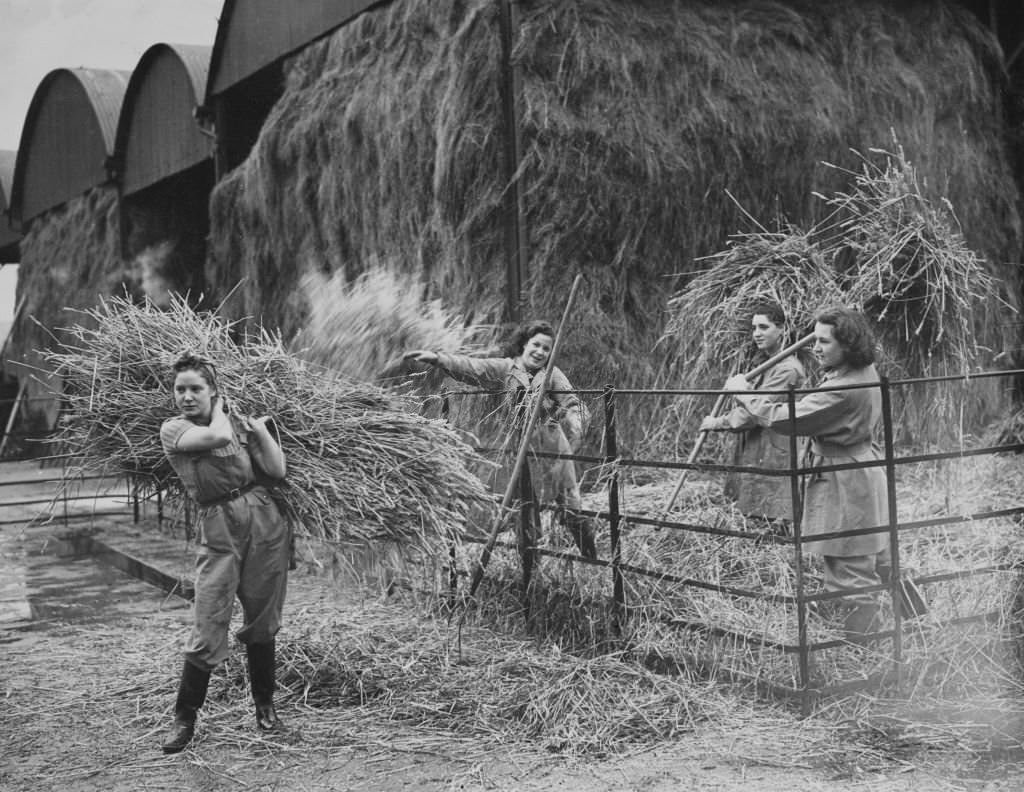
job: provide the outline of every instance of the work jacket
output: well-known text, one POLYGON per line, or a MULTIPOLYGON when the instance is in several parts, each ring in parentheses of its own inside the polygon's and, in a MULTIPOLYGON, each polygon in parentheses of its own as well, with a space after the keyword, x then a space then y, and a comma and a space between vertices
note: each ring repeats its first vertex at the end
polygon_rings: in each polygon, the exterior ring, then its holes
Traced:
MULTIPOLYGON (((714 429, 738 433, 733 459, 735 465, 766 470, 784 470, 795 466, 790 447, 790 438, 762 425, 744 406, 738 404, 728 413, 716 418, 714 429)), ((753 473, 733 472, 726 478, 725 493, 736 501, 738 509, 745 515, 773 519, 792 519, 793 496, 790 477, 768 476, 753 473)), ((755 390, 780 391, 803 388, 805 377, 804 366, 793 356, 782 360, 755 380, 752 385, 755 390)), ((785 393, 767 393, 762 396, 766 401, 785 402, 785 393)))
MULTIPOLYGON (((807 466, 824 466, 881 460, 881 452, 872 439, 881 415, 881 393, 878 387, 862 387, 846 390, 840 388, 879 382, 874 364, 858 369, 842 368, 827 374, 820 387, 830 389, 807 394, 795 403, 795 419, 791 420, 787 403, 776 403, 754 393, 735 397, 762 425, 782 434, 794 434, 811 437, 807 466)), ((885 476, 881 466, 810 473, 806 478, 801 526, 803 535, 861 529, 888 525, 888 502, 885 476)), ((887 531, 811 542, 805 545, 807 549, 828 556, 868 555, 882 551, 890 543, 887 531)))

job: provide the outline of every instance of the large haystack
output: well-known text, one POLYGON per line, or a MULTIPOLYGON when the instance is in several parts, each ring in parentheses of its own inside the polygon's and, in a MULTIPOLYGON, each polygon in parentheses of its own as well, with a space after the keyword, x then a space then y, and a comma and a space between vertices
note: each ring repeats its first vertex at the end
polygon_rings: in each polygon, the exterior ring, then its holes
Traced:
POLYGON ((56 339, 70 340, 60 329, 77 324, 82 317, 74 311, 91 308, 97 304, 98 297, 118 293, 128 277, 119 252, 119 229, 116 191, 101 186, 34 220, 21 243, 22 258, 18 281, 18 299, 26 301, 13 329, 5 369, 26 383, 28 427, 32 431, 47 431, 54 426, 59 404, 52 394, 60 392, 60 383, 53 380, 50 367, 39 352, 56 346, 56 339))
MULTIPOLYGON (((530 247, 529 315, 556 318, 575 273, 586 275, 564 350, 564 366, 576 385, 652 385, 666 349, 653 350, 664 328, 667 297, 687 282, 699 258, 723 249, 727 236, 745 228, 737 203, 757 218, 778 217, 803 228, 815 227, 830 209, 813 195, 849 191, 859 152, 900 140, 931 198, 947 197, 955 207, 968 243, 1016 290, 1022 224, 1003 131, 997 43, 973 16, 949 2, 896 4, 874 0, 683 2, 679 0, 547 2, 522 3, 523 23, 515 54, 523 72, 523 181, 530 247)), ((303 325, 305 309, 298 276, 309 269, 358 275, 382 257, 403 265, 422 282, 424 292, 478 323, 496 323, 502 311, 504 276, 500 206, 502 190, 498 4, 488 1, 395 0, 296 55, 288 70, 287 85, 249 159, 217 187, 213 197, 209 278, 222 293, 246 279, 227 309, 234 317, 252 315, 290 335, 303 325)))

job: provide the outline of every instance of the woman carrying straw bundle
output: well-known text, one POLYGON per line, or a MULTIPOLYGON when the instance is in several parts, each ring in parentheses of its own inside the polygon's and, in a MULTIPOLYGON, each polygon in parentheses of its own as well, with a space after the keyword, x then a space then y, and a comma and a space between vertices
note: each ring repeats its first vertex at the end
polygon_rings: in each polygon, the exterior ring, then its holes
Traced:
POLYGON ((185 355, 174 364, 173 396, 180 415, 164 422, 160 430, 161 443, 168 460, 200 511, 194 619, 175 705, 174 725, 162 747, 165 753, 180 753, 193 739, 197 713, 205 701, 211 671, 229 656, 229 625, 236 594, 242 605, 245 623, 236 636, 246 647, 258 729, 272 731, 282 728, 272 702, 275 685, 275 636, 280 626, 291 552, 288 526, 261 480, 283 480, 287 468, 282 450, 267 429, 267 416, 255 418, 230 415, 219 393, 213 365, 200 357, 185 355))
MULTIPOLYGON (((509 344, 509 357, 480 358, 415 349, 406 353, 405 359, 440 367, 454 379, 482 388, 503 390, 520 396, 538 393, 544 380, 544 370, 553 346, 554 330, 548 322, 536 322, 521 326, 509 344)), ((545 453, 574 454, 583 438, 583 407, 566 375, 556 366, 551 370, 551 380, 545 394, 541 413, 531 440, 531 450, 545 453)), ((571 459, 535 458, 542 470, 543 499, 556 503, 563 521, 582 554, 591 560, 597 556, 593 527, 590 520, 579 513, 582 503, 574 463, 571 459)))
MULTIPOLYGON (((768 427, 761 426, 756 418, 741 405, 736 405, 729 413, 720 416, 708 415, 700 425, 700 431, 725 431, 738 433, 733 459, 734 465, 771 469, 787 469, 791 467, 789 439, 768 427)), ((792 499, 789 479, 746 473, 729 473, 724 490, 745 516, 763 519, 788 534, 787 526, 792 520, 792 499)), ((781 305, 765 299, 753 307, 751 320, 752 340, 758 351, 754 363, 762 363, 781 351, 786 334, 786 317, 781 305)), ((805 369, 796 355, 785 358, 758 376, 749 386, 755 390, 782 391, 803 387, 805 380, 805 369)), ((786 398, 782 393, 767 393, 760 397, 769 402, 784 402, 786 398)))
MULTIPOLYGON (((789 405, 753 393, 733 396, 763 426, 780 433, 811 436, 809 467, 873 461, 882 458, 872 439, 881 415, 881 393, 878 387, 852 387, 878 383, 873 335, 867 320, 861 313, 841 307, 823 311, 816 316, 814 353, 825 373, 821 386, 830 389, 808 394, 795 403, 795 419, 791 419, 789 405)), ((880 585, 890 562, 888 535, 884 532, 839 537, 806 544, 807 549, 824 557, 824 589, 829 592, 851 592, 844 598, 835 600, 847 640, 860 644, 876 619, 878 608, 874 593, 860 593, 861 588, 880 585)), ((885 476, 880 466, 814 473, 806 483, 802 523, 804 534, 854 531, 888 524, 885 476)), ((743 374, 728 378, 725 390, 742 391, 750 387, 743 374)))

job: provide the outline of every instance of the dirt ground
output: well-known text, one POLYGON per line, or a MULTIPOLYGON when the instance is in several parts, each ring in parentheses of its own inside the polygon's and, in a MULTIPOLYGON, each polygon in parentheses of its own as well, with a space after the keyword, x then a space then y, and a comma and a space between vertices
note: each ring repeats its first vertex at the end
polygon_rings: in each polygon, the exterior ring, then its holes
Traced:
MULTIPOLYGON (((255 731, 248 703, 219 696, 215 677, 194 748, 180 755, 166 758, 157 747, 170 717, 180 643, 189 621, 188 605, 111 569, 100 569, 106 596, 90 615, 52 612, 43 625, 4 631, 0 738, 4 745, 0 789, 13 791, 98 790, 117 792, 144 790, 442 790, 757 790, 786 792, 857 790, 1017 790, 1024 784, 1024 767, 1018 762, 992 762, 969 755, 936 755, 925 747, 900 757, 894 745, 883 751, 843 751, 840 746, 824 747, 815 758, 814 746, 823 745, 820 724, 802 721, 784 709, 737 700, 734 711, 694 732, 654 744, 628 746, 619 754, 599 759, 574 759, 547 752, 527 739, 503 743, 485 736, 476 740, 396 722, 380 707, 313 708, 288 695, 280 699, 280 713, 290 727, 287 735, 263 739, 255 731)), ((367 603, 339 600, 320 579, 300 576, 294 580, 289 614, 295 623, 316 607, 359 610, 367 603)), ((65 561, 85 578, 96 574, 93 560, 65 561)))
MULTIPOLYGON (((863 728, 848 742, 825 715, 802 720, 782 705, 758 704, 738 693, 692 731, 653 741, 624 744, 605 757, 579 757, 545 749, 543 740, 507 734, 467 734, 415 725, 386 702, 334 706, 314 705, 297 690, 284 690, 277 702, 289 732, 265 738, 255 731, 250 705, 225 676, 215 676, 193 748, 177 756, 164 757, 158 748, 170 718, 183 641, 190 618, 188 603, 88 557, 61 556, 52 531, 1 524, 3 618, 0 622, 0 790, 6 792, 184 790, 276 790, 378 792, 394 790, 559 790, 569 792, 700 790, 786 792, 868 790, 890 792, 913 790, 1000 792, 1024 788, 1024 759, 960 750, 951 740, 865 741, 863 728)), ((417 618, 402 598, 343 590, 302 569, 293 576, 281 642, 287 643, 308 621, 327 613, 357 618, 417 618)), ((157 544, 150 536, 109 523, 109 539, 157 544)), ((170 552, 186 568, 189 562, 183 547, 170 552)))

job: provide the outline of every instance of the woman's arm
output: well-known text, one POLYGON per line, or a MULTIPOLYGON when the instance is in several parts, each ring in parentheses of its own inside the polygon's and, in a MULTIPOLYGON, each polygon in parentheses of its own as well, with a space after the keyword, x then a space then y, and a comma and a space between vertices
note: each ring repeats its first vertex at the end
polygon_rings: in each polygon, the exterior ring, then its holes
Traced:
POLYGON ((224 411, 222 399, 218 397, 213 397, 210 424, 207 426, 192 424, 179 434, 173 446, 176 451, 185 452, 196 452, 210 450, 227 446, 232 440, 234 436, 230 420, 224 411))
POLYGON ((260 418, 245 418, 245 424, 249 432, 249 439, 248 450, 254 464, 268 476, 273 479, 279 480, 284 478, 287 471, 284 453, 275 439, 270 433, 267 427, 269 416, 264 416, 260 418))
POLYGON ((475 358, 467 356, 435 352, 428 350, 410 350, 403 355, 404 359, 442 368, 452 378, 476 386, 491 389, 502 389, 505 385, 505 380, 511 367, 511 360, 504 358, 475 358))
MULTIPOLYGON (((700 431, 720 431, 741 432, 761 425, 760 420, 738 399, 737 404, 728 413, 718 416, 706 416, 700 426, 700 431)), ((786 365, 784 361, 768 370, 758 390, 769 391, 780 391, 800 387, 803 379, 802 370, 786 365)), ((757 397, 770 402, 784 402, 787 397, 782 393, 767 393, 757 397)))
MULTIPOLYGON (((454 379, 482 388, 500 390, 506 388, 506 380, 512 367, 512 359, 495 357, 481 358, 445 353, 431 353, 435 359, 438 366, 454 379)), ((428 363, 422 357, 417 359, 428 363)))
POLYGON ((750 394, 738 395, 734 397, 762 424, 781 434, 795 434, 799 436, 815 436, 834 428, 837 421, 841 421, 850 409, 847 393, 841 390, 831 390, 806 394, 794 404, 794 415, 790 417, 790 405, 786 402, 771 402, 767 397, 750 394))

